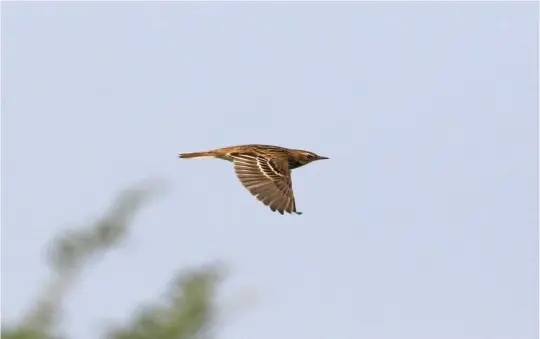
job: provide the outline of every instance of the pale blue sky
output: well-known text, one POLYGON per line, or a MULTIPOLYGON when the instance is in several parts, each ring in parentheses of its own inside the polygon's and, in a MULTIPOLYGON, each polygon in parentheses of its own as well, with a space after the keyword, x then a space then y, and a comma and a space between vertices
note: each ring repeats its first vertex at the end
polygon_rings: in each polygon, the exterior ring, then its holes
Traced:
POLYGON ((140 303, 158 297, 175 269, 220 258, 233 268, 225 291, 247 288, 257 292, 258 303, 225 323, 219 339, 382 339, 390 338, 425 339, 532 339, 538 336, 537 128, 538 52, 537 3, 174 3, 11 3, 2 5, 2 22, 2 315, 13 320, 28 304, 47 275, 42 256, 44 243, 67 225, 77 225, 99 214, 121 188, 150 176, 169 180, 170 193, 147 209, 138 220, 128 247, 112 254, 97 268, 88 272, 68 304, 68 330, 78 339, 94 339, 106 321, 122 320, 140 303), (265 143, 312 150, 331 159, 293 171, 294 190, 301 216, 282 216, 261 205, 239 183, 229 162, 214 160, 178 161, 177 153, 245 143, 265 143))

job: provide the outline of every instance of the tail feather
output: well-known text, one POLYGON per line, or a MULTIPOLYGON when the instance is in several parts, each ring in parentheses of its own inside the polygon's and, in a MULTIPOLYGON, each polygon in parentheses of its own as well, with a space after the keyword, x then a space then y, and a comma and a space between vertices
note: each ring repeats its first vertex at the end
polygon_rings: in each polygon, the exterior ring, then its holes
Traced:
POLYGON ((214 157, 215 155, 210 151, 206 152, 199 152, 183 153, 179 153, 179 158, 199 158, 214 157))

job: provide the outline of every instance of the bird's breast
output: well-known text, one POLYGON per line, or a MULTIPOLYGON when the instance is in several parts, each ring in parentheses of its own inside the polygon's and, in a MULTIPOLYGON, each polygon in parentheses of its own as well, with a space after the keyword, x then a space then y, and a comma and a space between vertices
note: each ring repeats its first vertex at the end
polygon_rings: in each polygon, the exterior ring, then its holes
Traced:
POLYGON ((294 159, 289 159, 288 162, 289 169, 294 169, 302 166, 303 164, 300 162, 294 159))

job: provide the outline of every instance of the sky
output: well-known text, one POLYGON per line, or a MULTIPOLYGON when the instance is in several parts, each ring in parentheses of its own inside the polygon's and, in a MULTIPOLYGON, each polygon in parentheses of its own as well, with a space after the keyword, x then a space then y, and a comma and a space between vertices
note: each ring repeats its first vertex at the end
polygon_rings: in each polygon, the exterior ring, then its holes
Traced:
POLYGON ((128 243, 86 274, 67 302, 66 330, 77 339, 96 339, 106 323, 125 320, 138 305, 158 298, 177 269, 222 259, 231 270, 223 292, 250 291, 255 301, 223 323, 218 338, 297 339, 503 339, 532 339, 538 337, 538 4, 531 2, 358 2, 354 3, 250 2, 104 2, 2 3, 2 320, 17 319, 37 294, 48 273, 43 254, 51 238, 67 227, 82 227, 101 214, 120 190, 149 177, 165 180, 169 192, 146 208, 137 220, 128 243), (293 187, 300 216, 273 213, 241 186, 230 163, 216 159, 179 160, 176 154, 250 143, 270 144, 309 150, 330 158, 293 171, 293 187))

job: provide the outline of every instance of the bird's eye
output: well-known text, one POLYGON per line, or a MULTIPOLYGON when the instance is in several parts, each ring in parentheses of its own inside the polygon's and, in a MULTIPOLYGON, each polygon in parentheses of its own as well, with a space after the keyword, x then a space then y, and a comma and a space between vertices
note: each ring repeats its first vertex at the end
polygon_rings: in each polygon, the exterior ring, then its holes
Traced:
POLYGON ((315 157, 311 154, 307 154, 306 157, 308 159, 312 159, 315 157))

